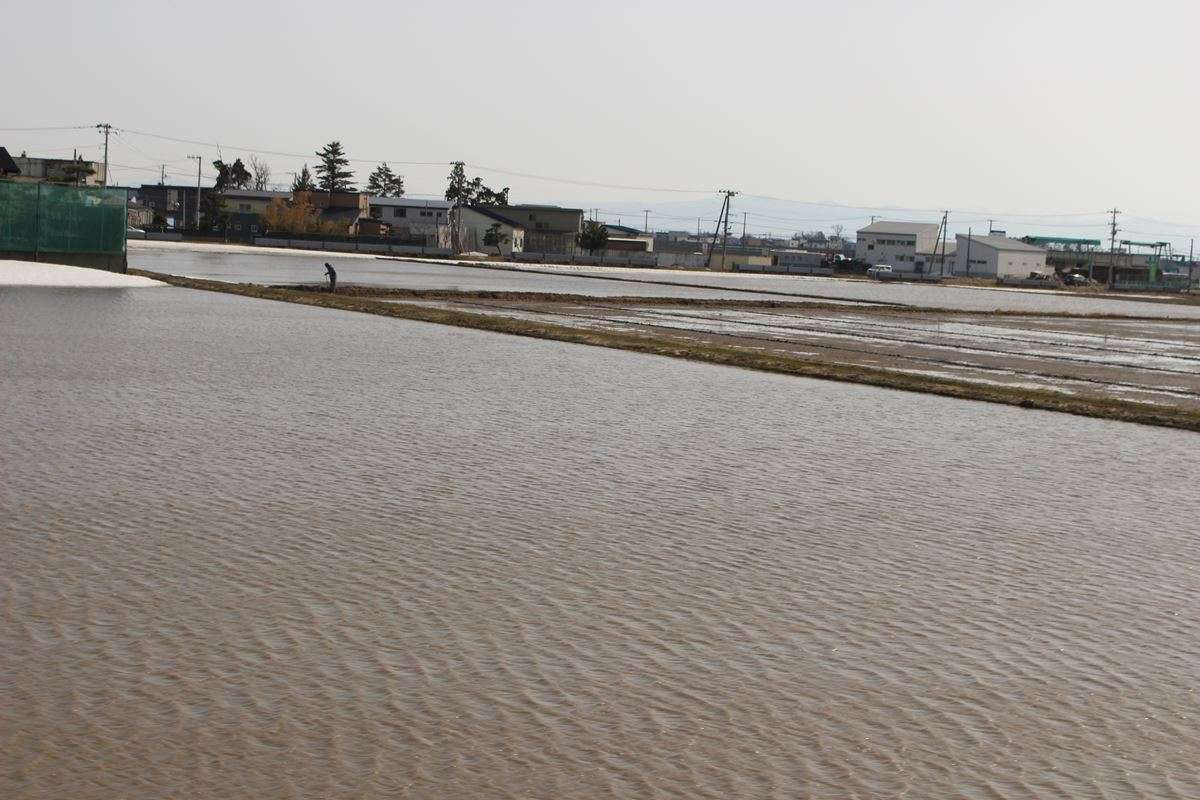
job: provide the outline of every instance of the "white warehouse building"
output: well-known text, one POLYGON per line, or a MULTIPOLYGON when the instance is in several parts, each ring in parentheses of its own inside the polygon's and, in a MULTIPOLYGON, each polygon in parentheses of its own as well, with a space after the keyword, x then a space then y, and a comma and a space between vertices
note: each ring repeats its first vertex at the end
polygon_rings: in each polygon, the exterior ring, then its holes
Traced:
POLYGON ((915 271, 918 253, 932 253, 939 238, 940 225, 935 223, 921 223, 886 221, 878 221, 858 230, 855 247, 855 259, 872 265, 885 264, 898 271, 915 271))
POLYGON ((1053 275, 1055 269, 1047 264, 1047 251, 1043 248, 1018 240, 996 235, 983 236, 957 234, 956 239, 956 256, 954 274, 961 276, 1027 278, 1032 273, 1043 275, 1053 275))

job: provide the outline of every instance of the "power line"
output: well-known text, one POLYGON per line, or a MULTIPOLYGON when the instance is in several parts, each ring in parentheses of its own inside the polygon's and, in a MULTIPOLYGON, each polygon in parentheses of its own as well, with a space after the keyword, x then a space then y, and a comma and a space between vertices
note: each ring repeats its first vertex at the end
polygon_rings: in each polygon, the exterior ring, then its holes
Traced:
MULTIPOLYGON (((300 159, 316 159, 316 153, 303 154, 248 147, 242 147, 167 136, 125 128, 125 132, 141 136, 179 143, 249 153, 253 153, 300 159)), ((351 158, 350 163, 367 163, 374 164, 385 163, 412 166, 450 166, 451 161, 422 162, 418 161, 405 161, 390 159, 373 159, 351 158)))
POLYGON ((80 126, 20 127, 0 127, 0 131, 25 132, 59 131, 70 130, 85 130, 95 127, 91 125, 78 125, 80 126))

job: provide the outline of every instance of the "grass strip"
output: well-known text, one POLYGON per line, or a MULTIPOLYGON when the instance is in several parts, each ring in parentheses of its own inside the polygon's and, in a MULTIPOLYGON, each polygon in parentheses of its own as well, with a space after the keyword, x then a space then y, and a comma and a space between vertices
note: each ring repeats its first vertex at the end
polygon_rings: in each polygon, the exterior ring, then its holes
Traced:
POLYGON ((1200 432, 1200 411, 1158 406, 1117 399, 1062 394, 1047 390, 990 385, 755 351, 735 346, 674 341, 650 334, 587 330, 529 320, 379 300, 338 293, 308 291, 243 283, 239 284, 182 277, 132 269, 129 273, 146 276, 175 286, 346 311, 350 311, 519 336, 618 349, 775 373, 852 383, 941 396, 1200 432))
MULTIPOLYGON (((496 301, 655 307, 684 307, 746 309, 794 309, 816 311, 833 311, 858 315, 1044 318, 1053 319, 1110 320, 1189 324, 1198 324, 1198 319, 1151 316, 1134 316, 1105 312, 1084 313, 997 309, 979 311, 949 308, 890 305, 878 302, 866 305, 850 300, 839 302, 829 298, 819 300, 762 300, 633 296, 602 296, 515 291, 392 288, 353 284, 340 284, 337 294, 351 297, 405 300, 454 301, 496 301)), ((269 285, 265 288, 327 294, 327 284, 304 284, 269 285)))

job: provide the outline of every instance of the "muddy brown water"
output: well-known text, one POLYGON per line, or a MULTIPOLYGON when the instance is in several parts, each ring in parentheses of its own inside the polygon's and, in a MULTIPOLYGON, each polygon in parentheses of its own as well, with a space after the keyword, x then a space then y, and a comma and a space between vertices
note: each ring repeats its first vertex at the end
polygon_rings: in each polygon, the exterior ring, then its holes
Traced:
POLYGON ((0 304, 0 798, 316 797, 517 798, 1200 797, 1200 665, 1198 435, 171 288, 120 291, 5 290, 0 304))

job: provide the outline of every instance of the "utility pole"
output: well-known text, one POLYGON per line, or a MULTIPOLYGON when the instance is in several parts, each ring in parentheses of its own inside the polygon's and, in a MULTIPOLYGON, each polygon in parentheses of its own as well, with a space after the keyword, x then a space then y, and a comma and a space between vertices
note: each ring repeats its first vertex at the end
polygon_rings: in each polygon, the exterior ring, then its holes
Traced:
POLYGON ((701 229, 701 219, 699 216, 697 219, 697 235, 698 239, 700 237, 702 232, 701 229))
POLYGON ((966 255, 966 274, 969 278, 971 264, 970 260, 971 244, 972 230, 969 226, 968 233, 966 255))
POLYGON ((165 185, 165 164, 160 165, 160 186, 165 185))
POLYGON ((645 217, 644 226, 644 232, 648 234, 649 232, 648 221, 648 217, 651 210, 644 210, 645 217))
POLYGON ((743 245, 747 234, 747 229, 746 231, 747 223, 746 224, 747 216, 747 212, 743 212, 743 230, 742 235, 743 245))
MULTIPOLYGON (((199 229, 200 204, 201 200, 201 174, 202 156, 196 155, 188 155, 187 158, 197 160, 197 187, 195 217, 195 228, 199 229)), ((184 215, 185 219, 185 228, 186 226, 186 202, 184 215)))
POLYGON ((878 217, 878 215, 871 215, 870 218, 870 223, 873 225, 878 217))
POLYGON ((1188 280, 1189 284, 1188 289, 1190 291, 1191 284, 1193 276, 1195 264, 1194 257, 1194 238, 1190 240, 1189 253, 1189 263, 1188 280))
POLYGON ((1115 207, 1107 212, 1111 214, 1110 239, 1110 259, 1108 277, 1108 287, 1112 288, 1115 282, 1116 262, 1116 238, 1119 231, 1117 220, 1120 211, 1115 207))
POLYGON ((729 229, 728 215, 731 198, 739 193, 733 190, 722 190, 723 198, 722 207, 717 222, 717 228, 714 232, 713 240, 710 246, 706 262, 705 269, 710 269, 712 253, 715 248, 718 234, 722 236, 722 270, 724 270, 727 251, 727 241, 729 229))
POLYGON ((105 142, 104 145, 104 175, 102 181, 102 186, 106 187, 108 178, 108 150, 109 138, 112 127, 109 123, 100 123, 95 126, 98 130, 103 130, 105 142))
POLYGON ((945 258, 946 240, 948 237, 948 218, 949 210, 944 211, 941 226, 941 232, 942 236, 941 243, 941 253, 939 267, 939 276, 944 276, 945 266, 945 258))

